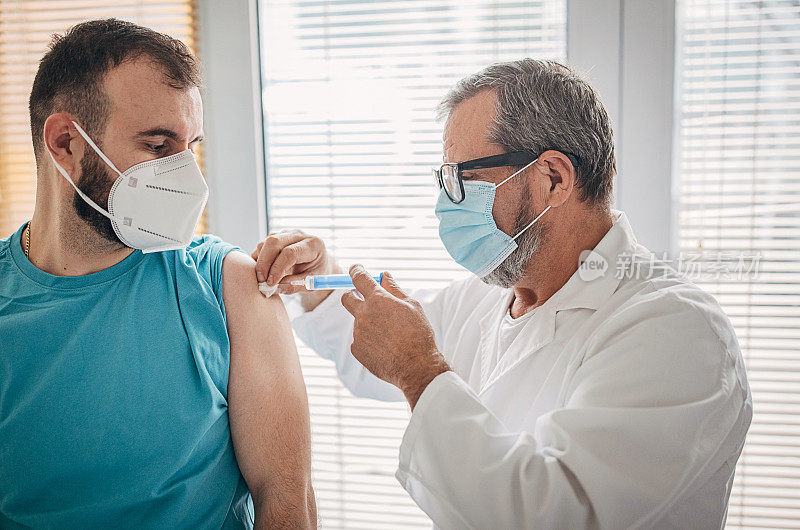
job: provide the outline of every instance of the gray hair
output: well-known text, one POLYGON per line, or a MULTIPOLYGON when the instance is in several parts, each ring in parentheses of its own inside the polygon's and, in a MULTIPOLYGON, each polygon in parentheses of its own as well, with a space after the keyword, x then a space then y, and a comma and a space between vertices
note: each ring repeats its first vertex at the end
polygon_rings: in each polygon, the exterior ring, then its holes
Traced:
POLYGON ((609 117, 596 91, 583 79, 567 67, 554 61, 524 59, 516 61, 492 64, 479 72, 463 78, 449 92, 438 106, 438 118, 445 119, 462 102, 486 90, 497 90, 497 114, 488 139, 509 151, 526 150, 538 154, 551 149, 575 155, 578 159, 576 186, 581 190, 580 200, 607 208, 611 203, 612 180, 616 170, 612 129, 609 117))

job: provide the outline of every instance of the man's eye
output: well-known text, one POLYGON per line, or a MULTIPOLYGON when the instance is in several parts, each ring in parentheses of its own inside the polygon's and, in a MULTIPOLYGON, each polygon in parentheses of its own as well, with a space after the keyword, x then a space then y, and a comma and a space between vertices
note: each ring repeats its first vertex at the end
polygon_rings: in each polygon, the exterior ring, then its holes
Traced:
POLYGON ((162 151, 166 146, 165 144, 147 144, 148 148, 154 152, 158 153, 162 151))

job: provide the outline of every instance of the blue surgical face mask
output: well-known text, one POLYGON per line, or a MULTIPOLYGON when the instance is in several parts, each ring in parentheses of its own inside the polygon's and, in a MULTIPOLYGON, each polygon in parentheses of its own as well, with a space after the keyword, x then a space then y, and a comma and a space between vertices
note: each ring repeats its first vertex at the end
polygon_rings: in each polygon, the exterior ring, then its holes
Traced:
POLYGON ((541 218, 550 209, 550 205, 515 236, 511 237, 497 227, 492 214, 496 189, 520 173, 536 162, 536 159, 497 185, 483 181, 464 181, 465 199, 456 205, 448 198, 444 190, 440 190, 435 212, 439 222, 439 236, 451 257, 459 264, 477 276, 484 277, 495 269, 517 248, 516 239, 541 218))

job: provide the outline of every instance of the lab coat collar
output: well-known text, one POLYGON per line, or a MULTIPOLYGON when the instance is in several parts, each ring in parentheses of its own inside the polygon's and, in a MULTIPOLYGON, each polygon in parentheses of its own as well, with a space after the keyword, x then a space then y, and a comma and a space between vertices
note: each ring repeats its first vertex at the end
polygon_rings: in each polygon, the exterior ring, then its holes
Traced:
POLYGON ((555 311, 570 309, 583 308, 597 310, 617 289, 623 276, 618 273, 632 257, 636 249, 637 242, 626 215, 622 211, 612 210, 614 222, 611 228, 592 251, 592 259, 596 259, 593 255, 598 255, 606 262, 607 266, 602 274, 595 278, 580 269, 574 273, 563 287, 555 293, 555 311))
POLYGON ((489 318, 484 317, 481 322, 481 342, 479 350, 481 357, 481 386, 478 394, 482 394, 498 380, 524 360, 551 342, 555 335, 555 300, 551 298, 540 307, 535 309, 536 313, 521 332, 512 342, 505 353, 500 356, 496 365, 492 367, 491 363, 495 356, 491 354, 498 348, 498 340, 502 321, 508 310, 513 293, 509 291, 508 295, 502 297, 500 304, 494 308, 489 318))
POLYGON ((520 335, 515 339, 495 366, 491 366, 492 352, 498 346, 498 335, 502 320, 508 310, 513 294, 510 289, 480 321, 481 337, 479 352, 481 359, 481 379, 479 393, 483 393, 498 380, 525 359, 554 340, 556 316, 558 311, 578 308, 586 308, 596 310, 616 291, 622 278, 617 272, 620 265, 624 265, 626 256, 629 260, 636 247, 636 240, 631 227, 624 213, 619 211, 612 211, 615 223, 592 251, 606 260, 607 266, 602 275, 590 280, 584 278, 580 271, 576 271, 562 288, 543 304, 535 310, 537 312, 520 335))

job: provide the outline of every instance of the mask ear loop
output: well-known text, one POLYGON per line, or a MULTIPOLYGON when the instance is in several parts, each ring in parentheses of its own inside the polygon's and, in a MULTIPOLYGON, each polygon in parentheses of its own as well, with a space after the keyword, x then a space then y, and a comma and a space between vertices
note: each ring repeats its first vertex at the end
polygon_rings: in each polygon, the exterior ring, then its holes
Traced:
POLYGON ((119 176, 123 176, 123 173, 119 171, 116 167, 110 160, 99 148, 77 122, 73 121, 72 122, 76 129, 86 141, 107 165, 116 172, 119 176))
POLYGON ((516 235, 512 237, 512 240, 515 240, 538 221, 551 207, 549 204, 539 215, 524 228, 516 235))
MULTIPOLYGON (((524 228, 517 234, 510 239, 515 240, 519 237, 541 218, 541 217, 552 207, 548 205, 541 213, 524 228)), ((523 167, 518 171, 496 185, 495 189, 499 187, 505 183, 512 178, 526 170, 529 167, 538 161, 538 158, 523 167)))
MULTIPOLYGON (((58 172, 68 181, 83 200, 99 213, 113 221, 122 222, 121 220, 113 216, 108 212, 97 204, 77 187, 76 183, 73 180, 60 164, 55 159, 51 151, 48 148, 48 153, 58 172)), ((118 169, 113 164, 100 150, 76 122, 72 121, 78 131, 87 142, 108 165, 117 173, 122 176, 118 169)))
POLYGON ((526 165, 516 172, 507 178, 496 185, 495 184, 495 188, 497 188, 504 184, 509 180, 526 170, 529 167, 538 161, 538 158, 526 165))

